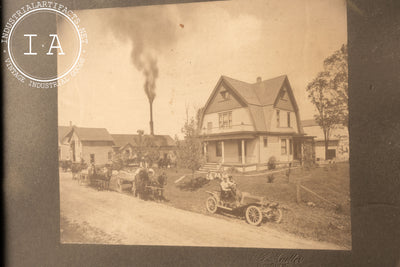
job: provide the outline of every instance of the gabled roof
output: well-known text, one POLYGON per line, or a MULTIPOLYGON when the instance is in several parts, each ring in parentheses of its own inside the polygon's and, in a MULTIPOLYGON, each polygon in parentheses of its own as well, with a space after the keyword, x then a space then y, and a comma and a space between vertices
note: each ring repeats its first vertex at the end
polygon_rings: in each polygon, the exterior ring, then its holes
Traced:
MULTIPOLYGON (((114 140, 115 146, 118 147, 123 147, 127 145, 127 144, 131 144, 133 146, 139 146, 140 144, 140 138, 138 134, 113 134, 111 135, 114 140)), ((168 146, 175 146, 175 143, 173 139, 168 135, 144 135, 143 138, 147 138, 152 140, 153 143, 157 146, 163 147, 168 146)))
POLYGON ((168 135, 157 135, 151 136, 153 135, 148 135, 147 138, 153 139, 152 141, 158 146, 175 146, 175 141, 168 135))
POLYGON ((252 83, 252 84, 240 81, 226 76, 222 76, 222 79, 235 90, 244 99, 247 104, 259 105, 261 106, 270 105, 274 104, 279 92, 288 76, 282 75, 277 77, 270 79, 262 81, 259 83, 252 83))
POLYGON ((118 147, 122 147, 128 144, 130 144, 133 146, 137 146, 138 144, 139 143, 135 140, 138 138, 138 135, 128 134, 111 134, 112 137, 114 141, 115 146, 118 147))
POLYGON ((71 131, 72 127, 70 126, 58 126, 58 139, 60 143, 61 143, 65 136, 71 131))
MULTIPOLYGON (((297 116, 298 107, 293 94, 292 89, 288 80, 287 75, 283 75, 270 79, 254 83, 248 83, 241 81, 222 75, 206 103, 204 111, 202 114, 201 125, 203 122, 204 114, 206 114, 207 108, 209 106, 218 90, 219 86, 223 83, 233 92, 243 106, 247 106, 254 124, 255 130, 258 131, 270 131, 271 116, 272 114, 270 110, 277 103, 279 92, 285 84, 288 89, 288 94, 290 98, 297 116)), ((302 128, 298 124, 299 133, 302 133, 302 128)))
POLYGON ((107 130, 108 129, 102 128, 90 128, 73 126, 72 128, 73 130, 68 133, 69 138, 70 137, 74 131, 78 137, 81 141, 107 141, 111 142, 115 141, 113 139, 107 130))

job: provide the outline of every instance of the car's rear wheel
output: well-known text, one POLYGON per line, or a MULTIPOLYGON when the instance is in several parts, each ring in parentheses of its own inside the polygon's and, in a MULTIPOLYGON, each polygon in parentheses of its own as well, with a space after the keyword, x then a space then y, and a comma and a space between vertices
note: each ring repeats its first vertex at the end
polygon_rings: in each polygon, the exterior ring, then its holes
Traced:
POLYGON ((215 213, 216 212, 218 207, 217 206, 217 199, 216 201, 215 197, 209 197, 206 201, 206 205, 207 211, 211 213, 215 213))
POLYGON ((246 210, 245 214, 246 216, 246 221, 250 224, 256 226, 260 225, 262 221, 263 218, 262 213, 259 207, 255 206, 249 206, 246 210))

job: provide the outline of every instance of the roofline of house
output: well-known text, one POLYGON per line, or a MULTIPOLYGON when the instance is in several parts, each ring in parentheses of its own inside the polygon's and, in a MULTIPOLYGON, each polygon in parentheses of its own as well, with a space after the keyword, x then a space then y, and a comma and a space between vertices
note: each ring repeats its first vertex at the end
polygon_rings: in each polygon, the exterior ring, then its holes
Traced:
MULTIPOLYGON (((231 90, 235 93, 235 97, 237 97, 241 105, 247 107, 250 105, 234 88, 226 79, 224 79, 225 75, 221 75, 218 81, 206 103, 200 117, 200 125, 203 125, 204 117, 206 113, 208 107, 215 95, 217 90, 223 81, 229 88, 231 90)), ((299 111, 299 108, 295 99, 293 91, 287 75, 287 74, 275 77, 276 78, 284 76, 284 80, 281 86, 278 91, 280 92, 283 86, 286 84, 289 90, 289 96, 293 104, 297 123, 298 132, 303 133, 299 111)), ((278 93, 275 97, 274 103, 272 105, 275 109, 278 99, 279 93, 278 93)), ((270 105, 264 105, 250 104, 256 106, 261 107, 272 106, 270 105)), ((255 121, 253 115, 250 114, 251 120, 255 126, 255 121)))
POLYGON ((203 123, 204 116, 206 113, 208 107, 215 95, 221 83, 224 81, 226 84, 229 88, 231 90, 235 93, 235 97, 237 97, 241 105, 243 105, 247 106, 247 104, 245 100, 243 98, 237 91, 233 89, 233 86, 229 84, 226 80, 224 80, 224 75, 221 75, 217 82, 208 99, 207 100, 201 115, 200 121, 200 125, 204 124, 203 123))
POLYGON ((114 144, 115 144, 114 140, 111 135, 106 128, 102 128, 86 127, 80 127, 73 125, 75 126, 72 126, 70 131, 63 137, 63 139, 69 135, 70 134, 72 135, 68 137, 68 141, 69 143, 71 139, 74 132, 77 135, 81 142, 95 142, 99 141, 104 142, 111 142, 114 144), (111 140, 96 140, 86 139, 82 139, 77 132, 76 129, 80 129, 78 128, 85 129, 105 129, 107 132, 109 136, 110 134, 111 140))

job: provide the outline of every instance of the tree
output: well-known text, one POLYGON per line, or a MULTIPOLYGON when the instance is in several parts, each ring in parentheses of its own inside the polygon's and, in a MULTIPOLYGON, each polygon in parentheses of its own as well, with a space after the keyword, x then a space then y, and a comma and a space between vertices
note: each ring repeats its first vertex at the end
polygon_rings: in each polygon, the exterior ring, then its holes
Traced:
POLYGON ((336 125, 341 123, 341 118, 340 113, 336 108, 338 105, 336 97, 335 99, 334 91, 330 88, 329 83, 329 73, 325 72, 320 72, 314 80, 308 84, 307 88, 308 96, 311 101, 315 106, 318 112, 315 116, 315 120, 322 129, 323 130, 325 147, 325 159, 327 159, 328 147, 330 134, 332 129, 336 127, 336 125))
POLYGON ((201 142, 198 130, 198 122, 193 118, 191 118, 186 121, 182 129, 182 133, 184 134, 184 139, 179 141, 176 137, 177 149, 177 162, 180 167, 189 168, 192 172, 193 179, 195 171, 199 169, 204 161, 204 157, 202 151, 202 142, 201 142))
POLYGON ((201 118, 205 109, 204 107, 200 107, 202 108, 198 108, 196 112, 196 121, 197 123, 196 122, 197 132, 199 134, 201 134, 201 118))
POLYGON ((340 123, 347 127, 348 125, 348 52, 347 45, 343 45, 340 49, 336 51, 330 56, 324 60, 324 70, 328 73, 329 77, 329 88, 335 92, 336 102, 336 108, 340 114, 340 123))
POLYGON ((323 131, 325 148, 325 160, 328 156, 328 150, 329 138, 332 130, 340 124, 347 126, 348 122, 348 75, 347 52, 347 46, 343 45, 340 49, 324 60, 324 70, 318 73, 315 79, 314 79, 308 84, 306 89, 310 100, 316 107, 318 114, 314 116, 316 121, 323 131))
POLYGON ((159 147, 156 143, 155 141, 155 137, 152 135, 145 135, 143 130, 137 130, 138 136, 139 136, 138 141, 138 146, 136 151, 139 162, 141 162, 143 158, 148 164, 150 168, 152 166, 154 162, 158 161, 158 160, 160 156, 159 151, 159 147))
POLYGON ((143 141, 142 147, 143 149, 143 154, 147 163, 148 163, 149 167, 152 167, 153 163, 158 161, 160 157, 159 149, 161 148, 156 144, 156 143, 153 135, 147 135, 149 136, 144 136, 143 141))

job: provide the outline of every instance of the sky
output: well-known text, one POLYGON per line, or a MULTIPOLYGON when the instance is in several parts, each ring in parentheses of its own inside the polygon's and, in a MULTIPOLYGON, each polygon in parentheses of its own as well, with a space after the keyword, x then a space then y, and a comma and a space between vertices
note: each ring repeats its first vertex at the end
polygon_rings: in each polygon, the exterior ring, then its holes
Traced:
MULTIPOLYGON (((111 133, 136 133, 139 128, 149 134, 149 103, 144 88, 149 69, 154 70, 146 63, 151 62, 159 71, 151 73, 150 78, 155 84, 153 108, 154 132, 158 134, 181 135, 181 128, 186 119, 186 109, 192 115, 205 104, 221 75, 225 75, 245 82, 254 83, 259 75, 263 80, 286 74, 294 92, 302 120, 314 118, 315 109, 307 98, 306 86, 323 67, 323 60, 347 42, 347 24, 345 0, 310 0, 298 1, 286 0, 272 1, 266 0, 230 1, 89 10, 75 11, 80 19, 80 26, 86 29, 88 36, 88 43, 84 57, 85 63, 76 76, 58 89, 58 111, 59 125, 68 125, 71 120, 74 125, 85 127, 105 127, 111 133)), ((59 67, 69 60, 67 55, 58 57, 59 67)), ((63 21, 58 24, 58 31, 64 31, 63 21)))

